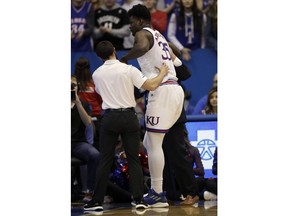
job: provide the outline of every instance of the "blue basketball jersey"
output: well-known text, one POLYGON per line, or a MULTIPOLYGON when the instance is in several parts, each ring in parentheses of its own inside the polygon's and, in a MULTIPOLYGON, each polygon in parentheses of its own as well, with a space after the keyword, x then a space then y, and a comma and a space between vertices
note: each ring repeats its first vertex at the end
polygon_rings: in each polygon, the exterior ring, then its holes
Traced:
POLYGON ((74 52, 78 52, 93 51, 92 48, 92 41, 90 37, 91 36, 84 36, 79 40, 78 41, 75 37, 79 34, 78 33, 85 30, 86 18, 87 15, 91 7, 91 4, 87 2, 86 1, 80 9, 76 9, 72 4, 71 7, 71 33, 74 37, 71 40, 71 51, 74 52))

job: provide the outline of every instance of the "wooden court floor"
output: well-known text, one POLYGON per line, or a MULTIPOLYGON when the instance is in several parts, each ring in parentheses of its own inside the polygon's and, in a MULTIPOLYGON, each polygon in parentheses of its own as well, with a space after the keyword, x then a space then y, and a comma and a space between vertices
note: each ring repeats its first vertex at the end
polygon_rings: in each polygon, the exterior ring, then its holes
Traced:
POLYGON ((83 204, 77 203, 72 203, 71 208, 71 216, 81 216, 83 215, 88 216, 99 215, 132 216, 138 215, 147 216, 184 216, 188 215, 207 216, 217 216, 217 201, 199 201, 198 205, 192 206, 180 206, 179 203, 175 203, 175 205, 171 205, 166 208, 150 208, 143 210, 137 210, 132 207, 130 203, 126 203, 104 204, 104 211, 99 213, 100 212, 90 211, 84 212, 83 208, 83 204))

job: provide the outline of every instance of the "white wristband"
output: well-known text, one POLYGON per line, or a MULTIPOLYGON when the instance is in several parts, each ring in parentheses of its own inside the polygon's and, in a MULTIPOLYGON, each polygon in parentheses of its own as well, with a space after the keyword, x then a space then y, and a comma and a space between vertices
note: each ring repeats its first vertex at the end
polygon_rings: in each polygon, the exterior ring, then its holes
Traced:
POLYGON ((174 66, 177 67, 181 66, 182 65, 182 61, 177 57, 176 57, 173 62, 174 66))

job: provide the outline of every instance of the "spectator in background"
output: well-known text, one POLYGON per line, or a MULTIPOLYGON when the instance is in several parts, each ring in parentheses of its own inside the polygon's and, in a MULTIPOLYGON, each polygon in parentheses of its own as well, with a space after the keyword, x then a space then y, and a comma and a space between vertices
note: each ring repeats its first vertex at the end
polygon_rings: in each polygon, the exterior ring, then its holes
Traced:
POLYGON ((103 0, 86 0, 92 4, 91 9, 91 11, 95 11, 101 7, 102 3, 103 0))
POLYGON ((92 31, 91 33, 91 28, 89 28, 88 17, 89 12, 91 9, 91 4, 85 0, 71 0, 71 51, 74 52, 86 52, 93 51, 93 45, 91 37, 92 31))
POLYGON ((84 197, 83 202, 89 202, 92 198, 93 193, 94 195, 94 190, 96 178, 96 172, 99 161, 99 153, 97 149, 92 145, 91 140, 88 140, 87 136, 87 130, 92 131, 93 125, 90 115, 89 116, 90 112, 88 104, 82 103, 79 98, 77 94, 78 89, 77 88, 77 80, 75 76, 72 76, 71 79, 71 154, 76 157, 86 162, 87 162, 87 190, 84 197))
POLYGON ((147 7, 150 12, 151 16, 151 24, 153 28, 157 30, 162 34, 166 31, 167 25, 167 13, 163 11, 159 10, 156 8, 157 2, 157 0, 143 0, 143 4, 147 7))
POLYGON ((196 0, 197 9, 200 11, 199 16, 200 16, 202 21, 201 24, 201 48, 205 48, 206 46, 206 41, 208 36, 207 34, 211 24, 210 23, 210 19, 208 23, 208 15, 207 15, 212 6, 214 2, 214 0, 196 0))
MULTIPOLYGON (((168 16, 174 9, 176 5, 179 0, 170 0, 166 2, 165 0, 165 7, 161 9, 156 6, 156 8, 167 13, 168 16)), ((158 1, 160 0, 156 0, 158 1)))
POLYGON ((198 15, 198 11, 196 5, 193 0, 180 0, 180 6, 179 10, 175 10, 171 16, 169 21, 167 35, 169 40, 180 50, 182 54, 182 58, 187 61, 191 60, 190 50, 200 48, 201 21, 198 15))
POLYGON ((92 112, 91 116, 94 117, 100 117, 102 110, 101 106, 102 104, 102 100, 101 96, 97 93, 95 89, 95 85, 93 81, 90 69, 90 64, 89 60, 85 57, 80 57, 77 61, 75 65, 74 75, 76 76, 78 82, 78 86, 79 90, 78 94, 80 98, 83 102, 87 102, 91 107, 92 108, 92 112))
POLYGON ((205 108, 202 110, 202 114, 204 115, 211 114, 217 114, 217 87, 211 87, 213 88, 209 91, 207 100, 205 108))
POLYGON ((95 11, 94 16, 94 33, 93 31, 95 45, 97 45, 100 41, 107 40, 111 42, 115 46, 116 50, 124 50, 123 40, 124 42, 124 37, 130 35, 129 24, 129 20, 128 15, 126 10, 121 7, 116 2, 116 0, 103 0, 103 5, 99 9, 95 11))
POLYGON ((169 16, 170 12, 172 12, 176 5, 179 0, 157 0, 156 2, 156 6, 157 10, 160 10, 166 12, 169 16))
MULTIPOLYGON (((217 178, 208 178, 206 182, 206 188, 203 194, 205 200, 217 200, 217 178)), ((217 173, 218 161, 217 151, 218 147, 216 147, 214 154, 212 169, 212 173, 217 176, 218 172, 217 173)))
MULTIPOLYGON (((202 114, 202 110, 204 110, 206 106, 208 95, 206 95, 202 97, 197 103, 194 109, 193 114, 194 115, 200 115, 202 114)), ((218 80, 218 78, 217 73, 216 73, 213 78, 213 87, 217 86, 218 80)))
POLYGON ((188 132, 186 126, 185 127, 184 131, 185 137, 185 143, 188 154, 188 157, 191 162, 192 167, 194 175, 198 177, 195 178, 197 184, 199 193, 204 189, 205 185, 205 178, 204 180, 205 173, 203 164, 201 158, 198 148, 192 145, 191 144, 188 137, 188 132))
POLYGON ((102 100, 101 96, 97 93, 95 89, 95 85, 93 81, 90 69, 90 63, 88 59, 84 57, 80 57, 77 61, 75 65, 75 69, 74 74, 77 78, 79 91, 78 94, 81 100, 81 101, 86 102, 90 105, 92 112, 91 114, 96 130, 94 134, 94 145, 98 150, 99 148, 99 138, 100 118, 102 110, 101 106, 102 104, 102 100))
POLYGON ((143 0, 143 4, 147 7, 150 12, 151 16, 151 24, 153 28, 157 30, 162 34, 165 36, 166 36, 167 31, 168 19, 169 13, 173 10, 176 3, 176 0, 173 0, 171 3, 164 7, 160 9, 157 8, 157 2, 160 0, 143 0))
POLYGON ((207 24, 207 29, 206 27, 207 32, 205 33, 207 38, 206 37, 207 43, 207 47, 211 47, 212 48, 216 51, 217 51, 217 21, 218 23, 217 14, 217 0, 214 0, 212 5, 207 15, 208 15, 207 24))
POLYGON ((182 87, 184 91, 185 97, 184 104, 184 108, 187 115, 191 115, 193 112, 193 108, 191 104, 190 105, 190 100, 192 96, 192 94, 190 90, 187 90, 185 86, 183 84, 182 87))
POLYGON ((133 7, 133 6, 138 4, 142 4, 144 2, 141 0, 124 0, 124 1, 121 7, 125 9, 127 11, 133 7))

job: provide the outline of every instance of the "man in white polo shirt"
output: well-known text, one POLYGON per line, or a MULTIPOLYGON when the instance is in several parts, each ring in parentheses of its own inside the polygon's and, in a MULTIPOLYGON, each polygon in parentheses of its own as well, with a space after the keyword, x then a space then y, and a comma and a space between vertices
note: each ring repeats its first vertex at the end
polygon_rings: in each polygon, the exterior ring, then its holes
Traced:
POLYGON ((101 41, 96 48, 96 54, 105 62, 92 75, 96 87, 96 91, 101 95, 103 101, 102 106, 104 113, 101 122, 99 146, 100 144, 100 155, 99 168, 97 171, 97 177, 95 191, 92 201, 84 206, 84 210, 88 210, 103 211, 102 203, 105 195, 110 172, 119 135, 121 136, 128 161, 130 181, 130 190, 133 197, 133 200, 136 205, 136 209, 149 207, 143 200, 143 173, 138 154, 140 142, 140 127, 138 119, 134 109, 136 102, 134 96, 134 86, 148 90, 153 91, 160 85, 163 79, 168 73, 169 68, 165 63, 158 69, 159 73, 156 77, 149 79, 142 74, 136 67, 121 62, 117 60, 115 48, 109 41, 101 41))

